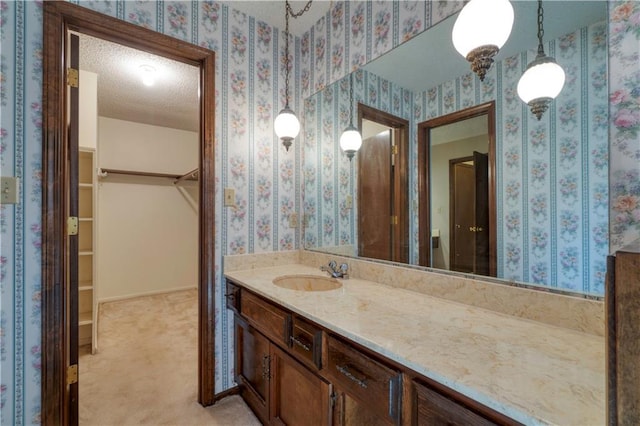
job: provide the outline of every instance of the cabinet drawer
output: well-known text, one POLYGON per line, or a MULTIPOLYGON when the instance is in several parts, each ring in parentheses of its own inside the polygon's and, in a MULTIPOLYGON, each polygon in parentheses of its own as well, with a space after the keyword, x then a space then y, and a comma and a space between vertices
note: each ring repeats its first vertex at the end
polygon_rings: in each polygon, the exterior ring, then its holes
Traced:
POLYGON ((329 336, 327 340, 327 364, 323 371, 333 383, 345 390, 348 395, 362 404, 367 406, 372 412, 391 423, 396 424, 400 422, 401 373, 390 368, 380 363, 366 354, 333 337, 329 336))
POLYGON ((322 330, 296 315, 293 315, 292 330, 289 343, 292 353, 299 359, 309 365, 319 369, 321 368, 322 348, 322 330))
POLYGON ((241 306, 240 304, 241 315, 247 319, 253 326, 275 342, 287 345, 289 344, 288 340, 290 323, 290 315, 283 310, 245 290, 242 290, 241 295, 241 306))
POLYGON ((227 285, 225 297, 226 297, 226 305, 228 309, 230 309, 239 314, 240 312, 240 287, 236 286, 233 282, 227 280, 227 285))
POLYGON ((417 425, 442 425, 460 426, 465 425, 484 426, 495 425, 497 424, 477 414, 469 409, 465 406, 430 388, 414 382, 415 394, 415 412, 417 425))

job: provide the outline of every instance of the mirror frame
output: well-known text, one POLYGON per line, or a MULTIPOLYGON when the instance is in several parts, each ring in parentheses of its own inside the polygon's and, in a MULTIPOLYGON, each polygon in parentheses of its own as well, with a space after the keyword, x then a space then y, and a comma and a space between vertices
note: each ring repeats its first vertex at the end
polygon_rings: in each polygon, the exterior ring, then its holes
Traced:
POLYGON ((418 147, 417 166, 418 170, 419 224, 419 266, 432 267, 430 263, 431 253, 431 215, 429 166, 430 156, 430 132, 433 128, 486 114, 488 119, 489 153, 489 245, 490 249, 489 260, 489 275, 497 278, 497 242, 496 187, 495 179, 496 175, 496 158, 495 149, 496 145, 495 100, 421 122, 417 125, 418 147), (427 230, 420 229, 420 224, 429 224, 427 230))

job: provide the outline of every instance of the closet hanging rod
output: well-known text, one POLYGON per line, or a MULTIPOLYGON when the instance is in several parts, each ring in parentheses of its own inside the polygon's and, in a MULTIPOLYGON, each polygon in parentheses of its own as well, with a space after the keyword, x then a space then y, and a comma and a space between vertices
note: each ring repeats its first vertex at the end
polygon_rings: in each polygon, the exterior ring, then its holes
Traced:
POLYGON ((181 176, 176 179, 174 183, 178 184, 177 183, 183 180, 198 180, 199 174, 199 168, 195 168, 197 169, 192 170, 181 176))
POLYGON ((179 179, 182 175, 170 174, 166 173, 144 172, 140 171, 122 170, 105 168, 99 168, 99 177, 106 178, 110 174, 116 174, 136 176, 154 177, 163 178, 179 179))

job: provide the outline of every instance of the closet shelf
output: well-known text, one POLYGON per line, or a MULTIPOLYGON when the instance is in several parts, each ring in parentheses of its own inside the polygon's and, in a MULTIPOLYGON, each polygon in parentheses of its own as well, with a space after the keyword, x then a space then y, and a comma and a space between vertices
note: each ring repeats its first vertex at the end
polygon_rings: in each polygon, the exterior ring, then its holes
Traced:
POLYGON ((79 320, 78 324, 79 326, 88 325, 92 324, 92 312, 80 312, 79 315, 79 320))
POLYGON ((77 254, 80 256, 89 256, 93 255, 93 251, 81 251, 77 254))
POLYGON ((86 188, 88 189, 93 187, 93 184, 89 183, 80 183, 78 184, 79 188, 86 188))

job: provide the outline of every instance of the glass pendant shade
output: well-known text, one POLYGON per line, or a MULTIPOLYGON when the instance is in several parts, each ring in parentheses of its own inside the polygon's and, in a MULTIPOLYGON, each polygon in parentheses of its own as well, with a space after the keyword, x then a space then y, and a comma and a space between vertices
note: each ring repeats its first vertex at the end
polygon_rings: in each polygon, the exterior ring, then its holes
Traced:
POLYGON ((565 73, 562 67, 556 63, 554 59, 543 54, 539 54, 528 66, 518 83, 517 90, 518 94, 522 101, 528 104, 533 114, 540 120, 543 114, 548 108, 550 101, 558 96, 563 87, 565 80, 565 73))
POLYGON ((493 62, 493 57, 506 42, 512 30, 514 19, 514 10, 509 0, 472 0, 464 6, 455 22, 452 33, 452 39, 455 49, 470 62, 472 70, 483 80, 486 73, 493 62))
POLYGON ((287 106, 282 110, 280 112, 274 122, 274 130, 276 134, 282 141, 287 151, 291 145, 292 141, 298 134, 300 130, 300 124, 294 112, 287 106))
POLYGON ((340 145, 341 149, 345 152, 350 161, 354 157, 354 153, 358 151, 362 144, 362 138, 360 133, 357 128, 352 125, 349 125, 342 134, 340 138, 340 145))

